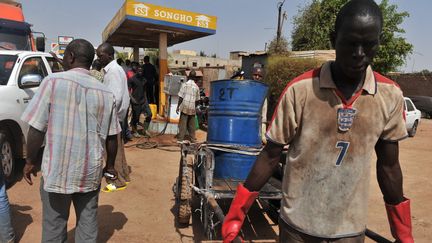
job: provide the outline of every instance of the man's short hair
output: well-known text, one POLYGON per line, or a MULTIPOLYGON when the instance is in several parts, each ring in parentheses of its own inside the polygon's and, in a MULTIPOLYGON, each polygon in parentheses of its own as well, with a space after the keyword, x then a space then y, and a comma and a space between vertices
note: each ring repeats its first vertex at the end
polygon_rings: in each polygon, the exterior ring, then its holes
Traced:
POLYGON ((100 52, 101 51, 109 55, 110 56, 114 57, 115 50, 114 49, 112 45, 106 42, 104 43, 103 43, 97 48, 100 48, 100 52))
POLYGON ((144 58, 144 62, 149 62, 150 59, 149 56, 145 56, 144 58))
POLYGON ((67 45, 65 52, 70 52, 74 54, 74 56, 78 62, 84 64, 87 68, 88 66, 89 69, 92 64, 94 58, 95 52, 93 45, 88 41, 84 39, 75 39, 67 45))
POLYGON ((343 21, 348 17, 361 16, 365 16, 369 15, 375 17, 379 20, 380 28, 381 30, 383 26, 383 18, 381 10, 374 0, 351 0, 344 5, 340 10, 337 15, 335 25, 335 32, 339 32, 338 31, 342 25, 343 21))
POLYGON ((188 78, 191 79, 195 78, 196 77, 196 73, 195 70, 191 70, 189 73, 188 78))

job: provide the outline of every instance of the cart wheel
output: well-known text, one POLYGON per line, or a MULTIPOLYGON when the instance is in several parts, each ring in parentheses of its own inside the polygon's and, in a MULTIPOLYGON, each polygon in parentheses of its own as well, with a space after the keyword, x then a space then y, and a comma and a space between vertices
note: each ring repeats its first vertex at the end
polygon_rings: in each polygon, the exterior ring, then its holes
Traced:
POLYGON ((194 157, 191 155, 186 155, 186 163, 181 163, 181 167, 179 172, 178 185, 178 201, 179 205, 178 212, 178 222, 181 224, 189 224, 191 213, 192 191, 190 184, 191 185, 193 181, 192 173, 193 161, 194 157))
POLYGON ((208 203, 206 202, 203 206, 202 211, 203 209, 203 223, 205 238, 206 236, 207 240, 211 240, 213 239, 212 228, 211 230, 210 213, 210 209, 208 203))

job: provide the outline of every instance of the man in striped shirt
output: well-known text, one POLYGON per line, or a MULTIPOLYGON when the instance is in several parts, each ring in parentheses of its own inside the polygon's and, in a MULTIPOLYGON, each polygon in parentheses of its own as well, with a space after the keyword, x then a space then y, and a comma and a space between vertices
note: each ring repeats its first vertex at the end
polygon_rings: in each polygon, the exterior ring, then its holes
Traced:
POLYGON ((37 92, 22 116, 22 120, 30 125, 27 144, 27 160, 24 169, 24 178, 32 186, 31 174, 36 175, 36 168, 38 164, 38 152, 45 138, 45 147, 41 164, 42 176, 40 189, 43 208, 42 242, 67 242, 67 223, 71 203, 74 204, 77 220, 75 238, 76 242, 96 242, 98 229, 97 218, 98 197, 103 172, 115 178, 117 174, 114 164, 117 148, 117 136, 121 131, 116 111, 114 94, 108 88, 90 75, 89 69, 92 63, 94 55, 94 49, 91 43, 82 39, 78 39, 71 42, 66 48, 63 61, 66 71, 49 75, 42 82, 37 92), (107 160, 104 169, 104 152, 106 146, 107 160))

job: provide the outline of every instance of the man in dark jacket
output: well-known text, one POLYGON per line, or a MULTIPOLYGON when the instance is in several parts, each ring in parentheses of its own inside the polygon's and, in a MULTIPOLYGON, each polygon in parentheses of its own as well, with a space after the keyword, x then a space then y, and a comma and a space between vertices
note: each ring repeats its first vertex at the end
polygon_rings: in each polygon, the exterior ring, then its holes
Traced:
POLYGON ((128 85, 131 91, 130 99, 131 97, 132 114, 131 125, 134 138, 135 137, 141 137, 137 130, 137 124, 139 124, 139 119, 142 112, 145 116, 144 129, 144 134, 148 135, 148 127, 149 127, 152 115, 147 98, 146 92, 146 88, 148 83, 144 75, 143 68, 139 67, 136 73, 133 77, 129 79, 128 85))

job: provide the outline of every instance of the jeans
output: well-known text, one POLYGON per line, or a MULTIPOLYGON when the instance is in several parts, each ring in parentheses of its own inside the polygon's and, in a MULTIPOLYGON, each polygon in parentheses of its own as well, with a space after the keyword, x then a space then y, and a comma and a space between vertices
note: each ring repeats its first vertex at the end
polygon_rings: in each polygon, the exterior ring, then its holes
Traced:
POLYGON ((139 122, 139 119, 142 112, 145 116, 145 122, 150 122, 152 117, 152 113, 150 107, 148 103, 143 103, 145 104, 132 104, 132 114, 131 125, 132 127, 136 127, 139 122))
MULTIPOLYGON (((11 216, 10 207, 8 199, 6 192, 6 188, 4 175, 3 172, 1 164, 0 166, 0 242, 3 243, 3 242, 8 243, 14 242, 15 238, 14 231, 12 227, 11 220, 11 216)), ((1 162, 2 157, 1 153, 0 156, 0 160, 1 162)), ((0 149, 2 145, 0 140, 0 142, 0 149)))

